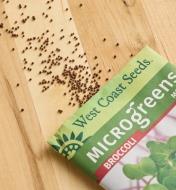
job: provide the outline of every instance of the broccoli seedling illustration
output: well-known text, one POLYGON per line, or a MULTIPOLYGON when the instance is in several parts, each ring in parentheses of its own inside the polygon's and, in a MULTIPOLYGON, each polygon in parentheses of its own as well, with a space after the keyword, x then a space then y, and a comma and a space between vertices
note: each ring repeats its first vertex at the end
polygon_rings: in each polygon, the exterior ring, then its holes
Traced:
POLYGON ((132 180, 143 180, 145 181, 144 177, 151 177, 149 181, 143 189, 144 190, 176 190, 176 136, 172 136, 174 137, 169 138, 167 142, 149 141, 147 144, 147 149, 148 147, 150 153, 148 157, 145 157, 140 160, 137 164, 125 164, 123 167, 123 172, 125 176, 132 180), (156 183, 152 183, 155 178, 156 183))

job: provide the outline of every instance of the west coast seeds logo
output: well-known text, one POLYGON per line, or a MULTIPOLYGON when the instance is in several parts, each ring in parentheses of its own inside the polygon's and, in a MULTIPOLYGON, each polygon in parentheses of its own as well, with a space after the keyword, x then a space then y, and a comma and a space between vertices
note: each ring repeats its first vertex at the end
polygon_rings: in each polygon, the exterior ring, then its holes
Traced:
POLYGON ((83 134, 83 132, 81 132, 77 135, 73 132, 71 132, 70 136, 69 136, 65 134, 62 135, 56 134, 55 135, 56 140, 57 144, 53 144, 52 147, 58 152, 68 159, 71 159, 74 155, 76 151, 78 151, 88 139, 89 138, 84 139, 83 134))

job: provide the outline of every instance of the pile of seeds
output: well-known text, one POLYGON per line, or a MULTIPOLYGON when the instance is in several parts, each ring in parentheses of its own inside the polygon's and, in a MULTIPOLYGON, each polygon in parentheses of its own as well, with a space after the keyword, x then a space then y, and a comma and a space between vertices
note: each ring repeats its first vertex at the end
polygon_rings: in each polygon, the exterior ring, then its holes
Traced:
MULTIPOLYGON (((13 38, 22 40, 25 45, 20 51, 23 58, 22 63, 22 68, 27 74, 29 82, 32 82, 32 76, 36 76, 39 78, 38 84, 41 90, 41 93, 45 93, 51 89, 61 85, 66 86, 68 90, 61 93, 65 96, 69 95, 70 99, 68 103, 69 106, 82 105, 98 92, 100 87, 99 82, 101 78, 101 71, 97 62, 98 58, 97 56, 94 57, 95 65, 91 70, 88 64, 85 51, 80 54, 81 44, 78 35, 73 32, 68 33, 65 29, 62 24, 58 25, 58 33, 53 33, 51 28, 56 25, 55 20, 52 16, 52 10, 54 7, 55 0, 49 0, 45 1, 41 0, 41 4, 44 4, 45 8, 40 14, 28 14, 28 4, 24 4, 22 0, 19 0, 15 10, 19 17, 19 20, 14 20, 10 28, 5 21, 8 19, 8 15, 5 10, 1 13, 0 22, 0 37, 4 32, 12 38, 13 38), (43 19, 47 23, 45 29, 39 34, 41 35, 28 34, 26 29, 32 22, 37 31, 38 23, 39 25, 38 19, 43 19), (67 52, 63 47, 67 46, 70 51, 67 52), (33 59, 32 61, 28 59, 30 54, 33 59), (33 72, 33 75, 29 74, 33 72)), ((72 21, 72 19, 68 6, 62 9, 66 15, 68 27, 72 21)), ((9 0, 0 0, 7 6, 12 2, 9 0)), ((64 111, 58 108, 58 113, 62 113, 64 111)), ((15 47, 12 47, 11 52, 15 51, 15 47)), ((83 7, 82 3, 77 6, 79 7, 83 7)), ((114 55, 112 59, 116 59, 116 55, 114 55)), ((105 37, 103 41, 104 43, 107 39, 105 37)), ((116 44, 117 47, 120 44, 116 44)), ((111 72, 110 68, 108 72, 111 72)), ((18 83, 16 86, 20 86, 18 83)))

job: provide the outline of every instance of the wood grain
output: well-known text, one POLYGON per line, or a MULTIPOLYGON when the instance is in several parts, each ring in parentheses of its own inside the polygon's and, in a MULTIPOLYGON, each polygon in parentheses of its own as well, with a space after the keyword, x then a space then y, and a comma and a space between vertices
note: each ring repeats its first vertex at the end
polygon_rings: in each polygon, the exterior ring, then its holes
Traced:
MULTIPOLYGON (((0 37, 0 146, 1 150, 0 159, 0 185, 3 190, 8 190, 13 188, 15 190, 23 189, 28 190, 53 190, 57 189, 66 190, 82 190, 99 189, 99 187, 75 167, 60 157, 49 148, 46 142, 63 121, 71 115, 78 107, 68 107, 69 96, 63 98, 62 94, 66 87, 60 86, 55 86, 42 95, 38 82, 41 78, 36 74, 40 68, 37 63, 31 74, 22 70, 22 63, 24 56, 21 51, 27 43, 21 39, 12 39, 4 31, 0 37), (57 114, 58 106, 65 110, 61 116, 57 114), (32 76, 32 83, 27 81, 32 76), (11 52, 12 47, 15 47, 15 51, 11 52), (17 89, 16 85, 17 83, 21 84, 17 89), (19 112, 23 108, 25 112, 19 112)), ((49 27, 51 32, 56 34, 62 26, 67 36, 72 32, 79 34, 82 44, 79 48, 78 53, 82 54, 85 50, 87 54, 88 64, 91 70, 98 63, 102 73, 100 83, 103 86, 106 78, 110 78, 117 73, 127 62, 130 58, 131 54, 136 54, 141 48, 147 44, 155 49, 174 63, 176 60, 176 44, 174 40, 176 32, 176 4, 175 0, 115 0, 97 0, 93 1, 89 0, 69 0, 69 6, 67 0, 55 0, 51 13, 54 20, 54 24, 48 25, 48 21, 42 19, 41 12, 46 8, 43 1, 26 1, 13 0, 8 4, 0 2, 0 22, 4 19, 1 13, 5 10, 8 16, 5 22, 6 27, 11 27, 13 23, 19 16, 16 8, 19 3, 24 3, 28 4, 28 15, 37 15, 37 25, 30 23, 21 27, 27 36, 34 35, 39 35, 49 27), (65 12, 64 9, 70 6, 71 11, 65 12), (68 20, 73 15, 74 21, 70 22, 68 20), (112 72, 107 72, 110 67, 112 72), (79 7, 80 3, 82 3, 83 7, 79 7), (93 58, 97 56, 97 61, 93 58), (119 42, 119 46, 115 45, 119 42), (106 38, 105 42, 102 40, 106 38)), ((64 51, 64 55, 72 56, 70 47, 58 40, 58 35, 53 39, 55 42, 55 47, 61 47, 64 51)), ((28 60, 38 63, 39 59, 37 55, 32 53, 26 55, 28 60)), ((76 61, 80 62, 76 55, 73 55, 76 61)), ((54 72, 60 72, 57 68, 54 72)))

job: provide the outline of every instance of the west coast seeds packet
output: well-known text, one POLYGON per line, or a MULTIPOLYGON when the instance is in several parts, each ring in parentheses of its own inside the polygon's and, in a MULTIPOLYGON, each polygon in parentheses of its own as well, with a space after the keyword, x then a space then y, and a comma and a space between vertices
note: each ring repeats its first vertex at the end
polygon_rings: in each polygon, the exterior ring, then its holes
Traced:
POLYGON ((59 128, 55 135, 49 140, 49 144, 59 153, 76 164, 80 167, 103 187, 107 190, 176 190, 176 67, 147 46, 134 57, 131 60, 121 72, 110 81, 93 97, 59 128))

